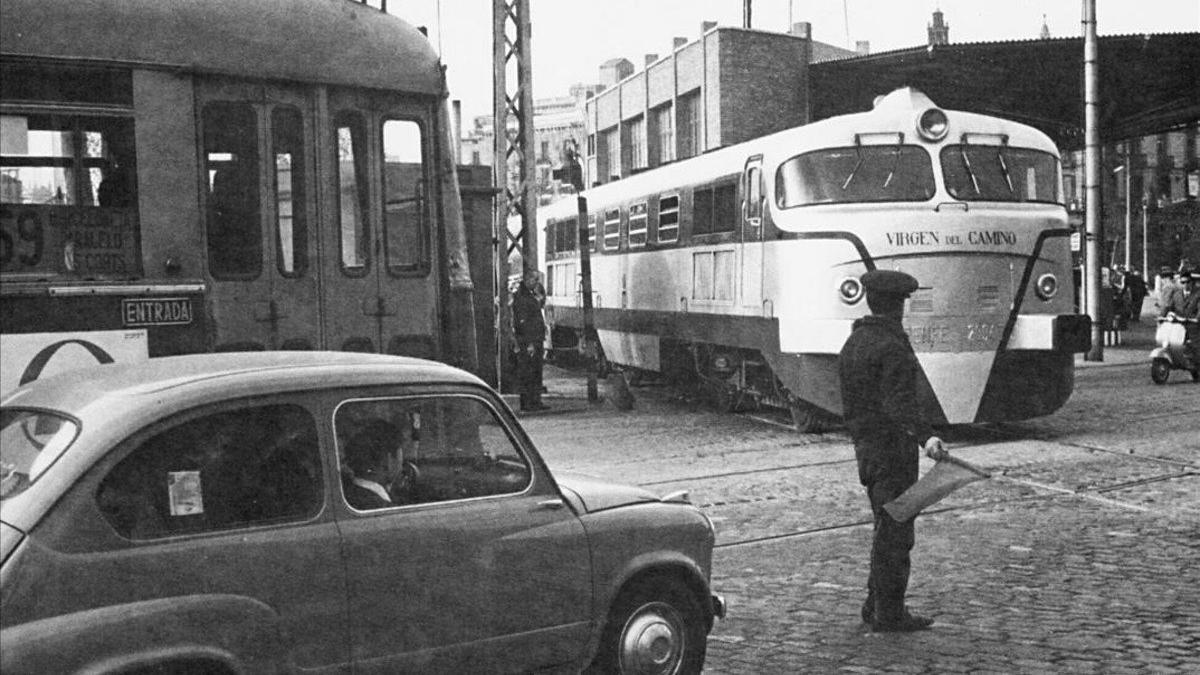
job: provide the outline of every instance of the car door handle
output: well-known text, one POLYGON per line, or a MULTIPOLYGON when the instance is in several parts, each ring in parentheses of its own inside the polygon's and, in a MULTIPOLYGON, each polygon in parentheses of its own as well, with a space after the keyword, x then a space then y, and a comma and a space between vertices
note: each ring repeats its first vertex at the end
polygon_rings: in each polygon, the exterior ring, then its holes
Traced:
POLYGON ((554 498, 541 501, 536 504, 535 510, 555 510, 562 509, 565 505, 562 499, 558 498, 554 498))

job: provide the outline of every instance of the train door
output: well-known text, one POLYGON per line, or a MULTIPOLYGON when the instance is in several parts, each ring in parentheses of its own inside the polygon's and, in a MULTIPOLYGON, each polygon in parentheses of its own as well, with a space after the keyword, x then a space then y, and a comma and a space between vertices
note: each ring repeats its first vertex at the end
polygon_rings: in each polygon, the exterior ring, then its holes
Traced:
POLYGON ((321 235, 323 318, 328 349, 375 352, 436 358, 440 355, 439 301, 434 264, 432 219, 437 198, 432 163, 432 105, 362 91, 331 91, 328 98, 329 146, 325 161, 331 173, 326 183, 327 206, 321 235))
POLYGON ((314 128, 312 96, 304 89, 233 82, 206 82, 198 85, 197 97, 202 151, 208 269, 212 285, 210 310, 214 321, 215 346, 218 350, 313 349, 320 344, 316 281, 309 264, 314 243, 309 231, 315 204, 312 190, 313 164, 310 158, 314 128))
POLYGON ((741 306, 763 312, 763 214, 764 202, 762 182, 762 155, 755 155, 745 163, 741 184, 742 199, 741 204, 741 258, 740 262, 741 276, 741 306))

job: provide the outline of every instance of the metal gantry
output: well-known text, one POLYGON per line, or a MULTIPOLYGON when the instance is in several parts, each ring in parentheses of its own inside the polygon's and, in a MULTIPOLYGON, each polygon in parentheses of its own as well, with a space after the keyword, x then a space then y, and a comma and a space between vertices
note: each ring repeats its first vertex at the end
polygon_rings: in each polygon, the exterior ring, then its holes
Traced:
MULTIPOLYGON (((494 135, 493 176, 499 191, 496 202, 493 229, 496 260, 498 363, 507 363, 512 341, 511 312, 508 300, 508 258, 520 246, 523 270, 537 270, 537 260, 535 148, 530 46, 529 0, 493 0, 493 53, 494 135), (508 220, 514 216, 520 226, 510 229, 508 220)), ((505 368, 501 368, 501 387, 505 386, 505 368)))

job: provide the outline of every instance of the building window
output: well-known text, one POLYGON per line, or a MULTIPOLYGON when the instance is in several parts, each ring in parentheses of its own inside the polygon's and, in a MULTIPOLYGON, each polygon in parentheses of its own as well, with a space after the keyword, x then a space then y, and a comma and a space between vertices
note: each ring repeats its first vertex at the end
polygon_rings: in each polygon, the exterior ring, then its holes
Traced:
POLYGON ((632 205, 629 209, 628 244, 630 248, 637 247, 644 247, 647 241, 647 204, 644 202, 632 205))
POLYGON ((646 142, 647 144, 645 122, 644 117, 639 117, 629 122, 631 169, 634 171, 648 167, 646 142))
POLYGON ((674 111, 671 105, 667 104, 656 109, 653 114, 655 119, 658 144, 657 151, 657 160, 660 165, 675 160, 674 111))
POLYGON ((618 179, 622 176, 620 138, 619 128, 614 128, 604 133, 604 142, 606 155, 603 159, 602 164, 607 173, 602 177, 605 181, 618 179))
POLYGON ((613 209, 605 212, 604 229, 604 246, 605 250, 618 250, 620 241, 620 209, 613 209))
POLYGON ((657 242, 666 243, 677 241, 678 237, 679 209, 679 195, 670 195, 659 199, 659 213, 657 233, 657 242))
POLYGON ((699 89, 680 97, 678 101, 678 157, 683 158, 694 156, 702 151, 700 92, 699 89))

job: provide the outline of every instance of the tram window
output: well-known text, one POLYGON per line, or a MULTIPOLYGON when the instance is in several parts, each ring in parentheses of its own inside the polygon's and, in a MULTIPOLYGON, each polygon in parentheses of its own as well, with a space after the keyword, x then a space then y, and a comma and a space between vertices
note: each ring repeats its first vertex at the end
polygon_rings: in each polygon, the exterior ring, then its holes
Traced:
POLYGON ((746 219, 760 218, 762 215, 762 197, 761 174, 760 168, 756 166, 749 169, 746 174, 747 185, 746 186, 746 219))
POLYGON ((593 214, 588 217, 588 224, 587 233, 588 239, 587 244, 589 251, 596 251, 596 222, 599 215, 593 214))
POLYGON ((383 125, 384 177, 384 235, 387 268, 390 273, 406 275, 428 273, 426 220, 426 184, 422 148, 422 135, 420 125, 413 120, 386 120, 383 125))
POLYGON ((631 205, 629 211, 629 225, 628 238, 630 247, 641 247, 645 246, 647 239, 647 206, 645 202, 631 205))
POLYGON ((963 145, 948 145, 941 150, 940 160, 948 192, 955 198, 966 201, 1036 202, 1063 203, 1058 186, 1058 160, 1052 154, 1037 150, 996 145, 963 145))
POLYGON ((276 212, 276 250, 278 271, 285 276, 300 276, 305 272, 308 262, 307 250, 306 185, 303 124, 302 116, 296 108, 278 107, 272 113, 272 135, 275 170, 274 181, 276 212))
POLYGON ((251 278, 261 273, 262 239, 260 215, 258 136, 256 113, 250 104, 237 102, 213 102, 204 107, 202 118, 208 190, 207 201, 207 227, 209 268, 214 278, 251 278))
POLYGON ((781 164, 776 174, 775 197, 777 207, 784 208, 818 204, 878 202, 887 201, 927 201, 934 196, 936 189, 930 157, 922 147, 907 145, 870 145, 864 146, 821 149, 794 157, 781 164))
POLYGON ((678 194, 660 198, 659 203, 659 213, 657 233, 657 241, 664 243, 675 242, 678 238, 679 206, 679 199, 678 194))
POLYGON ((604 218, 604 246, 605 250, 618 250, 620 241, 620 209, 613 209, 605 212, 604 218))
POLYGON ((138 231, 134 123, 130 118, 55 114, 0 114, 0 202, 20 207, 7 209, 1 223, 5 247, 0 251, 0 271, 51 274, 64 272, 92 277, 140 275, 140 261, 137 256, 138 231))
POLYGON ((368 261, 368 232, 367 228, 368 198, 366 131, 365 123, 361 114, 355 111, 342 111, 335 118, 337 153, 337 163, 341 261, 343 270, 351 275, 363 274, 368 261))

